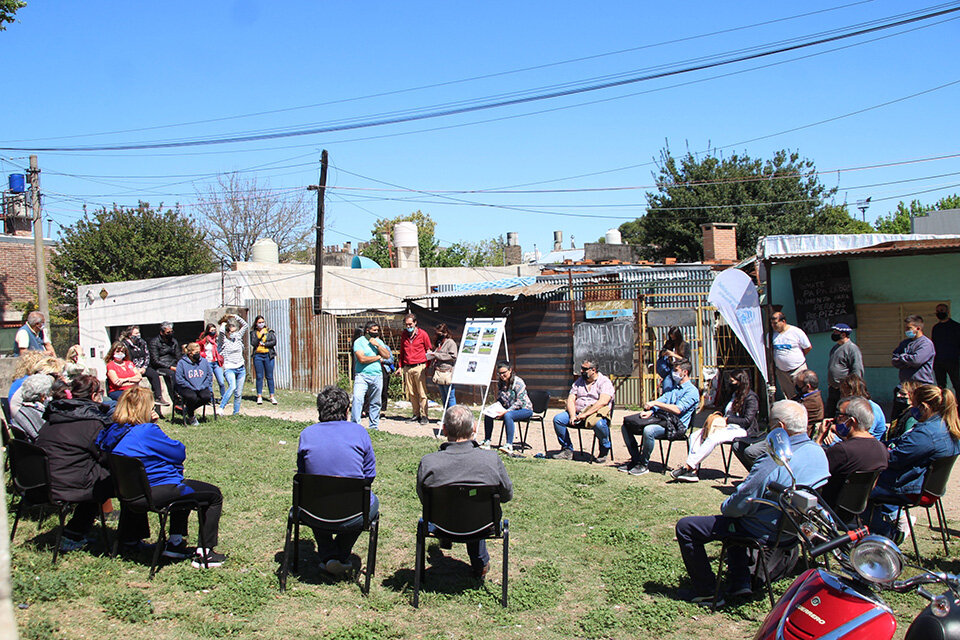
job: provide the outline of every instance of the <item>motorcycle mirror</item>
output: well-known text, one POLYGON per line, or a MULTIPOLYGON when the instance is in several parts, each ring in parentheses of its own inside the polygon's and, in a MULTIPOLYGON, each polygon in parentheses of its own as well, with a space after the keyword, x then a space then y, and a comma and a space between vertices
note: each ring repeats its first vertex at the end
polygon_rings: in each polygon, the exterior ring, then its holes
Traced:
POLYGON ((769 454, 776 463, 781 466, 787 466, 792 456, 792 447, 790 442, 788 433, 782 428, 776 428, 769 433, 766 439, 766 446, 769 454))

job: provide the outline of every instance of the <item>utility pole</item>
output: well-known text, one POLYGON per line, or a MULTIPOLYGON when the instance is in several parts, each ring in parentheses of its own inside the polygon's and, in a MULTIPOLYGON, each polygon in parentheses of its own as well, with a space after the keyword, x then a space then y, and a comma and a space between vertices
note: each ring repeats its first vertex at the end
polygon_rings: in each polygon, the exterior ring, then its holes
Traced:
POLYGON ((315 256, 315 278, 313 302, 313 310, 315 315, 320 315, 322 308, 323 250, 324 246, 323 232, 325 208, 325 190, 327 177, 328 159, 328 152, 324 149, 321 154, 321 163, 319 185, 309 185, 308 190, 317 190, 317 210, 315 256))
POLYGON ((43 225, 40 199, 38 157, 32 154, 29 158, 29 173, 33 206, 33 225, 35 252, 37 286, 39 311, 44 315, 46 339, 51 340, 51 329, 45 265, 45 255, 43 241, 43 225))

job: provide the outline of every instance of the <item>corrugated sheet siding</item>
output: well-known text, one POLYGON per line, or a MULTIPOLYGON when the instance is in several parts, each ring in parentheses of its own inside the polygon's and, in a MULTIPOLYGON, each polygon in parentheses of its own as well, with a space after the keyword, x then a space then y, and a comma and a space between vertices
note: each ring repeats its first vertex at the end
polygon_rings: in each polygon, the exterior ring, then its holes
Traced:
POLYGON ((326 385, 337 384, 336 334, 336 318, 328 314, 313 315, 313 298, 290 299, 289 311, 291 367, 291 390, 314 392, 326 385))
MULTIPOLYGON (((274 364, 274 379, 277 387, 283 389, 291 389, 291 374, 290 321, 289 314, 290 304, 289 300, 260 300, 252 299, 246 301, 246 305, 250 310, 250 317, 254 318, 258 315, 262 315, 265 319, 268 327, 272 328, 275 332, 277 340, 276 350, 277 354, 274 364)), ((255 376, 251 353, 251 358, 249 370, 251 376, 255 376)), ((251 331, 255 330, 251 325, 251 331)))

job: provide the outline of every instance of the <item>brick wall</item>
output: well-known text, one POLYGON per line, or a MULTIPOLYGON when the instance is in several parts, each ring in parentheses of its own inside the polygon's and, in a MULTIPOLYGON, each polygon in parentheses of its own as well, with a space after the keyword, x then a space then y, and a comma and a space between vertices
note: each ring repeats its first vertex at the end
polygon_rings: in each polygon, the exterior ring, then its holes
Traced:
POLYGON ((717 262, 730 261, 735 262, 737 258, 736 224, 730 223, 708 223, 701 226, 703 232, 704 262, 717 262))
MULTIPOLYGON (((33 239, 7 236, 0 236, 0 320, 6 323, 20 322, 22 313, 14 308, 13 303, 35 300, 37 287, 33 239)), ((53 254, 53 248, 49 244, 46 248, 46 258, 48 266, 53 254)))

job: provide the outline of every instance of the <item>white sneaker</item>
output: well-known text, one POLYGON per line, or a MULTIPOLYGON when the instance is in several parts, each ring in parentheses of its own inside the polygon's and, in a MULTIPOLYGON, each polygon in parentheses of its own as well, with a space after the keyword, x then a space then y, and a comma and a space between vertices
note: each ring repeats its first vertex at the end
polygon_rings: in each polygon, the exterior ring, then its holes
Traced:
POLYGON ((512 444, 506 444, 499 447, 500 450, 506 453, 511 454, 513 453, 513 448, 512 444))
POLYGON ((490 450, 491 448, 491 443, 489 439, 486 439, 481 442, 480 447, 482 449, 486 450, 490 450))

